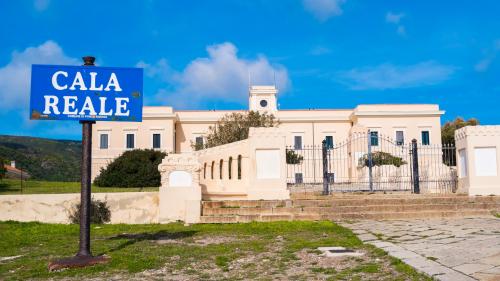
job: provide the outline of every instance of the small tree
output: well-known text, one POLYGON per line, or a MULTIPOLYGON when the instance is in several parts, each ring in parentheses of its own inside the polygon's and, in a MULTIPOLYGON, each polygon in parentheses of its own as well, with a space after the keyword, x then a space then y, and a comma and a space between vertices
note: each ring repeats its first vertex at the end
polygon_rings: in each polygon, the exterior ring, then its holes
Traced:
POLYGON ((235 113, 227 114, 217 121, 215 125, 209 127, 206 144, 202 145, 194 143, 190 145, 196 150, 213 147, 246 139, 248 138, 249 130, 250 127, 273 127, 278 125, 279 123, 274 115, 266 113, 260 113, 256 111, 250 111, 246 113, 235 113))
POLYGON ((160 186, 161 182, 161 176, 158 170, 158 166, 166 155, 166 153, 149 149, 144 150, 139 149, 135 150, 127 151, 111 162, 106 168, 102 168, 100 174, 95 178, 94 182, 97 186, 106 187, 153 187, 160 186))
POLYGON ((453 146, 454 146, 455 142, 455 137, 454 139, 455 132, 456 130, 466 126, 474 126, 479 125, 479 121, 475 118, 471 118, 465 121, 462 117, 458 117, 453 121, 449 121, 444 124, 441 129, 441 133, 442 141, 443 144, 449 144, 453 146))

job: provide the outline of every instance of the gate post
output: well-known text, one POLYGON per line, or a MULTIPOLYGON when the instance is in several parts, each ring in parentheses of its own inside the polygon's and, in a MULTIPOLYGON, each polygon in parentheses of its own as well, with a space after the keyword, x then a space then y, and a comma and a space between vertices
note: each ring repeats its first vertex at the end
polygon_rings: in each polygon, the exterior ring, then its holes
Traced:
POLYGON ((420 192, 419 181, 419 176, 418 157, 418 151, 417 140, 413 138, 411 146, 412 161, 412 165, 413 185, 413 192, 417 194, 421 193, 420 192))
POLYGON ((330 193, 329 190, 328 168, 327 150, 326 139, 322 141, 322 156, 323 176, 323 195, 327 195, 330 193))
POLYGON ((373 164, 372 155, 372 151, 371 153, 372 145, 372 139, 370 130, 368 130, 368 159, 369 177, 369 188, 372 193, 373 191, 373 186, 372 169, 373 164))

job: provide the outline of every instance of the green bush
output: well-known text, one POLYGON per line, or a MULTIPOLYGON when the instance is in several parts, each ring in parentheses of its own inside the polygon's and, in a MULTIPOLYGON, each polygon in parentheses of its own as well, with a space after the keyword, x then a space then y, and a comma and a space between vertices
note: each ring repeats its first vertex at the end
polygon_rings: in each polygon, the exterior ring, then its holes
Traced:
MULTIPOLYGON (((109 222, 111 218, 111 213, 105 201, 95 200, 93 197, 91 201, 90 215, 90 219, 91 223, 97 224, 101 224, 109 222)), ((80 224, 81 203, 77 203, 69 214, 70 221, 75 224, 80 224)))
MULTIPOLYGON (((397 157, 390 154, 390 153, 383 152, 377 151, 379 152, 373 152, 372 155, 372 167, 374 166, 389 165, 394 165, 395 167, 399 167, 403 165, 407 164, 401 157, 397 157)), ((361 158, 359 160, 359 166, 362 167, 369 167, 369 165, 368 154, 366 154, 361 158)))
POLYGON ((286 153, 286 163, 289 164, 299 164, 302 162, 303 158, 303 156, 297 154, 295 151, 291 150, 287 150, 286 153))
POLYGON ((94 184, 101 187, 158 187, 161 183, 161 178, 158 167, 162 160, 167 154, 162 152, 149 149, 144 150, 138 149, 136 150, 126 151, 112 162, 105 168, 101 169, 100 174, 94 179, 94 184))

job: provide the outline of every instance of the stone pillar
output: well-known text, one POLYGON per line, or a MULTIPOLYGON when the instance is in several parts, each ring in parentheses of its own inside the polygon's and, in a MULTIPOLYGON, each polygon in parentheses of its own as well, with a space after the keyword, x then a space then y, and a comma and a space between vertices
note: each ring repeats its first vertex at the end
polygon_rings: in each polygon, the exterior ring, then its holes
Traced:
POLYGON ((500 166, 498 162, 500 162, 500 126, 467 126, 456 131, 455 134, 458 183, 458 193, 467 193, 470 195, 500 195, 500 166))
POLYGON ((159 223, 166 223, 178 221, 183 221, 186 223, 196 223, 200 222, 201 210, 201 198, 200 175, 201 165, 198 161, 198 157, 193 154, 170 154, 164 158, 158 169, 161 174, 161 183, 159 200, 159 223))

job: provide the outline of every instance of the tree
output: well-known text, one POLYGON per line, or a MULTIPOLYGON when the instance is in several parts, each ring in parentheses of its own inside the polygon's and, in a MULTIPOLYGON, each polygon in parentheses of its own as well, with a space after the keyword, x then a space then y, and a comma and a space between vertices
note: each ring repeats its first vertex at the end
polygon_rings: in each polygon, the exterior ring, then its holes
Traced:
POLYGON ((0 157, 0 180, 4 178, 6 173, 6 169, 4 165, 4 161, 3 158, 0 157))
POLYGON ((248 138, 249 130, 250 127, 273 127, 278 126, 279 122, 274 115, 266 113, 261 113, 254 111, 250 111, 246 113, 235 113, 227 114, 217 121, 215 125, 209 127, 209 131, 204 145, 193 143, 190 145, 196 150, 213 147, 246 139, 248 138))
POLYGON ((457 117, 454 121, 449 121, 444 124, 441 129, 441 133, 442 141, 443 144, 449 144, 453 146, 455 145, 455 140, 454 136, 456 130, 466 126, 474 126, 479 125, 479 121, 475 118, 471 118, 466 121, 462 118, 461 117, 457 117))
POLYGON ((167 154, 163 152, 157 151, 150 149, 141 150, 140 148, 135 150, 127 151, 111 162, 106 168, 102 168, 100 174, 95 178, 94 183, 95 185, 103 187, 156 187, 161 185, 161 176, 158 170, 158 166, 167 154))

